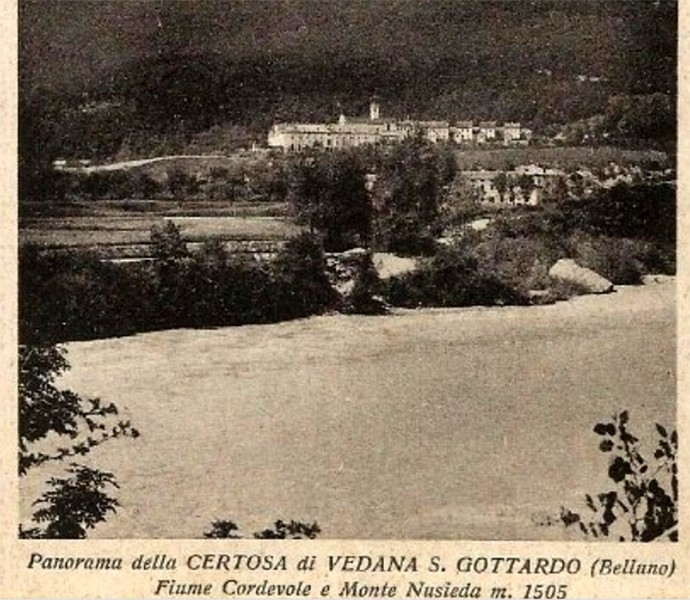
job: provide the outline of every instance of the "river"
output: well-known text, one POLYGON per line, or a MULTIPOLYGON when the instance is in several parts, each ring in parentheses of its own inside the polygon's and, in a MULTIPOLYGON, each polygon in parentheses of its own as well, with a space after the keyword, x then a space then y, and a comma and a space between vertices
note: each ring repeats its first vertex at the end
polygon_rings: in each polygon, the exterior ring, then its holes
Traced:
MULTIPOLYGON (((115 473, 120 484, 118 513, 92 532, 91 537, 141 538, 199 538, 214 519, 231 519, 249 533, 280 518, 319 522, 324 538, 504 539, 566 539, 563 528, 542 524, 563 506, 578 508, 584 493, 605 490, 607 457, 598 451, 594 423, 628 408, 633 431, 650 440, 654 421, 674 427, 676 402, 675 283, 668 280, 640 287, 623 287, 612 295, 583 297, 552 306, 405 311, 381 317, 331 315, 270 325, 160 332, 67 345, 72 368, 61 384, 115 403, 142 433, 137 440, 118 439, 96 448, 87 461, 115 473)), ((22 480, 23 513, 26 517, 43 481, 56 467, 37 468, 22 480)))

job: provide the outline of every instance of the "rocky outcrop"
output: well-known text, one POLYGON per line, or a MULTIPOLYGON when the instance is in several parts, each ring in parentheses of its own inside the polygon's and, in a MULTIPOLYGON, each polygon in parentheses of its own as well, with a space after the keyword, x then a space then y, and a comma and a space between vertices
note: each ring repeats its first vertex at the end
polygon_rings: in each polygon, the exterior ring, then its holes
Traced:
POLYGON ((549 271, 549 276, 553 278, 562 280, 582 287, 588 293, 596 294, 609 293, 614 290, 614 286, 612 282, 590 269, 581 266, 571 259, 560 259, 553 265, 549 271))

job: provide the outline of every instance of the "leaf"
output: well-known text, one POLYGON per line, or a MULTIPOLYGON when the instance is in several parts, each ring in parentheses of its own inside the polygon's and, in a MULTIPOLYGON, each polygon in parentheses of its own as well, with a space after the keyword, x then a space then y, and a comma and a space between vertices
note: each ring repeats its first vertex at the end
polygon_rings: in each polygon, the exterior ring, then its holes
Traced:
POLYGON ((631 473, 631 469, 629 463, 620 457, 616 457, 612 464, 610 465, 608 473, 610 478, 615 482, 618 483, 624 480, 626 475, 631 473))
POLYGON ((594 432, 599 435, 606 435, 607 433, 608 428, 608 424, 601 423, 597 423, 594 427, 594 432))
POLYGON ((657 430, 661 436, 665 438, 668 437, 668 434, 666 429, 661 425, 657 423, 655 425, 657 430))
POLYGON ((610 452, 613 448, 614 444, 612 440, 608 439, 606 439, 601 442, 599 447, 602 452, 610 452))

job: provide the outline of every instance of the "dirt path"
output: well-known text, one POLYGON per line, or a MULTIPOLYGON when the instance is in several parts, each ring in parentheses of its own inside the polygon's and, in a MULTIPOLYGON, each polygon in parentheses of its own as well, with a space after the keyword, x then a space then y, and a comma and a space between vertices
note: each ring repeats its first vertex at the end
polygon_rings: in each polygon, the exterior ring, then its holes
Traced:
POLYGON ((125 161, 116 162, 107 164, 78 167, 62 167, 60 170, 67 172, 78 172, 88 174, 90 173, 123 170, 161 162, 171 161, 181 159, 223 159, 228 157, 221 155, 170 155, 168 156, 163 156, 125 161))
MULTIPOLYGON (((138 441, 118 440, 96 449, 90 460, 99 467, 115 472, 121 485, 119 513, 94 531, 94 537, 199 537, 213 519, 230 518, 251 531, 281 517, 319 521, 325 537, 393 538, 562 539, 562 529, 536 525, 545 515, 576 504, 584 492, 600 492, 605 486, 606 457, 597 451, 592 425, 618 411, 629 408, 634 429, 647 436, 655 420, 672 426, 675 421, 675 283, 667 281, 599 297, 586 297, 547 307, 406 311, 387 317, 329 316, 273 325, 201 330, 179 330, 68 345, 73 369, 63 382, 76 390, 116 402, 143 433, 138 441)), ((24 512, 49 472, 44 468, 23 480, 24 512)))

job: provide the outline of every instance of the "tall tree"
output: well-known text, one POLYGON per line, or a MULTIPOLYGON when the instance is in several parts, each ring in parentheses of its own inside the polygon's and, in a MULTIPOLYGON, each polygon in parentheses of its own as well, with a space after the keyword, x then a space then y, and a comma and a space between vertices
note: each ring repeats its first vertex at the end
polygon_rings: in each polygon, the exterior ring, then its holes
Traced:
POLYGON ((377 214, 377 245, 388 250, 410 253, 427 252, 442 228, 440 209, 443 197, 447 192, 455 174, 455 163, 448 149, 433 144, 419 134, 390 149, 382 158, 375 190, 376 197, 375 202, 377 214))
POLYGON ((353 151, 323 153, 302 158, 293 164, 289 174, 288 189, 288 196, 298 223, 308 225, 312 233, 317 232, 322 235, 325 249, 329 251, 339 251, 357 245, 368 245, 371 234, 372 222, 372 205, 370 196, 365 185, 366 170, 359 154, 353 151))

